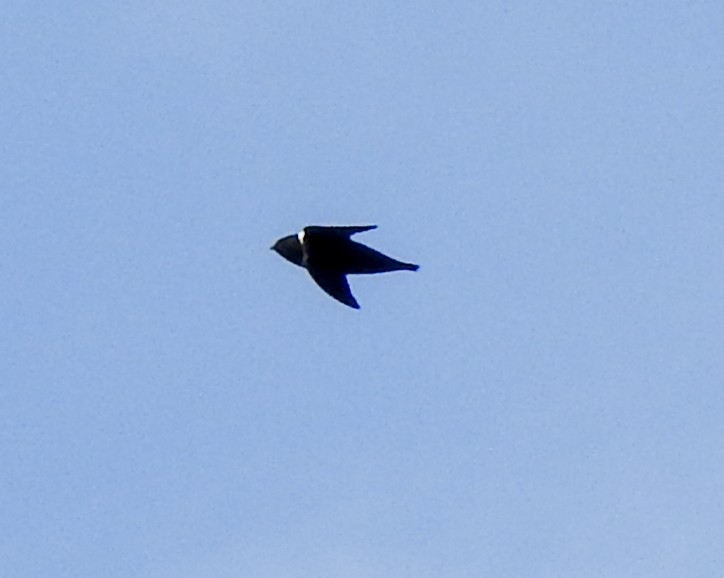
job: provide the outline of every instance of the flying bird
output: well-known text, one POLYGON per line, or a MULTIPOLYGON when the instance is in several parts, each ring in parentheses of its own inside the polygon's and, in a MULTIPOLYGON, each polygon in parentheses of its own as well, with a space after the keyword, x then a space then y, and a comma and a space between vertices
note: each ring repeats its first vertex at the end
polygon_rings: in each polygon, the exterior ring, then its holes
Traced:
POLYGON ((376 225, 367 226, 307 226, 296 235, 289 235, 278 240, 271 248, 290 262, 307 269, 313 279, 327 294, 344 304, 355 309, 360 307, 350 289, 346 276, 350 274, 371 274, 402 270, 416 271, 420 266, 414 264, 398 261, 364 245, 351 240, 351 235, 375 229, 376 225))

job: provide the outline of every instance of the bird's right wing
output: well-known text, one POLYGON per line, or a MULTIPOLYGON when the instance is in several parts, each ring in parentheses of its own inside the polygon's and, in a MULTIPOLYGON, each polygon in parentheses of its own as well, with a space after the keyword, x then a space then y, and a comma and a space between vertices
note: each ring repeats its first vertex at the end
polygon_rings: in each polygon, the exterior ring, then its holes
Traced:
POLYGON ((328 294, 335 299, 346 305, 355 309, 361 308, 352 294, 345 275, 332 271, 320 269, 309 270, 310 274, 316 283, 328 294))

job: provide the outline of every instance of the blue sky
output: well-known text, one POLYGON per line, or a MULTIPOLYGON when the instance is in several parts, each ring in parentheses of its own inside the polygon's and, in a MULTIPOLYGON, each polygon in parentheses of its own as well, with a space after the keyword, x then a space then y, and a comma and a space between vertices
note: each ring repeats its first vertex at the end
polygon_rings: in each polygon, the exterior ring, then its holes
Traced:
POLYGON ((0 26, 0 138, 2 145, 0 335, 0 575, 140 578, 315 577, 712 577, 724 568, 724 252, 724 9, 718 2, 451 2, 158 2, 8 2, 0 26), (268 250, 273 241, 308 224, 378 224, 358 239, 402 260, 421 263, 420 272, 351 278, 361 312, 329 299, 304 272, 268 250))

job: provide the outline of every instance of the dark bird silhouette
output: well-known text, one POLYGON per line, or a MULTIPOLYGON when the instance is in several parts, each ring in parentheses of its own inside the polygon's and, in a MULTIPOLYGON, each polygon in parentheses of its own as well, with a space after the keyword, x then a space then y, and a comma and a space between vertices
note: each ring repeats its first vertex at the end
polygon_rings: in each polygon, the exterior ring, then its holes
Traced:
POLYGON ((348 306, 356 309, 360 308, 348 285, 346 274, 371 274, 402 270, 417 271, 418 265, 398 261, 371 248, 351 240, 352 235, 374 229, 376 225, 370 226, 308 226, 296 235, 290 235, 278 240, 271 248, 287 260, 299 266, 306 268, 317 284, 333 298, 348 306))

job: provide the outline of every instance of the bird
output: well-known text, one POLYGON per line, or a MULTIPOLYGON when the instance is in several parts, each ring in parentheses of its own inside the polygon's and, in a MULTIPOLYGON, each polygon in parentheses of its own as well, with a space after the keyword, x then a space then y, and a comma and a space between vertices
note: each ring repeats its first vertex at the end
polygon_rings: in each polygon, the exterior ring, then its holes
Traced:
POLYGON ((276 241, 271 249, 292 263, 306 269, 319 287, 336 300, 354 309, 361 309, 351 291, 346 276, 352 274, 373 274, 400 270, 415 271, 419 269, 418 265, 396 260, 351 239, 352 235, 376 229, 376 224, 362 226, 306 226, 298 234, 286 236, 276 241))

